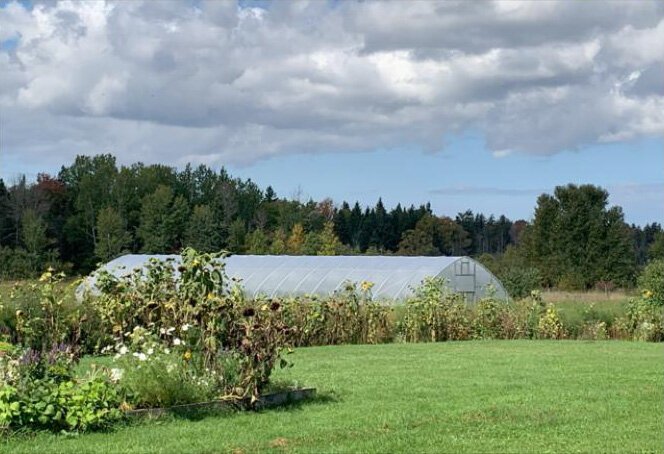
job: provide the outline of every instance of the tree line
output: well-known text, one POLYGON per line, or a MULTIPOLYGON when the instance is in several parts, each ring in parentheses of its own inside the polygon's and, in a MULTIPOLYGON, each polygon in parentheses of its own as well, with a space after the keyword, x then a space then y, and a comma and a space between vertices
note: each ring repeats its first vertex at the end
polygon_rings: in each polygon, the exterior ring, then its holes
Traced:
POLYGON ((68 268, 75 273, 87 273, 99 264, 126 253, 173 253, 188 245, 202 251, 226 250, 239 254, 288 254, 327 255, 357 254, 440 255, 468 255, 477 257, 498 274, 505 275, 515 270, 532 274, 541 285, 587 288, 602 282, 622 286, 632 285, 638 268, 651 257, 664 254, 662 227, 654 222, 643 227, 625 224, 621 208, 608 206, 608 192, 595 186, 563 186, 538 198, 534 218, 528 221, 465 211, 454 218, 434 215, 429 204, 386 209, 380 198, 374 207, 363 207, 357 202, 335 204, 330 198, 319 201, 279 197, 271 187, 263 189, 250 179, 234 178, 223 168, 218 171, 204 165, 179 170, 169 166, 138 163, 120 167, 111 154, 93 156, 78 156, 71 165, 62 167, 57 175, 39 174, 35 182, 28 182, 24 176, 8 186, 0 179, 0 277, 22 277, 34 275, 50 264, 68 268))

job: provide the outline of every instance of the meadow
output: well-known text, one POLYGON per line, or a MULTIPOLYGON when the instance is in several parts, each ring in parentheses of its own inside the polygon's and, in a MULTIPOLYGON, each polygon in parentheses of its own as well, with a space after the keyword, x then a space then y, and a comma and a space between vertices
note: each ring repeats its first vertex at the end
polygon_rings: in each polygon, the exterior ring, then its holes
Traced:
POLYGON ((236 413, 173 417, 121 426, 111 431, 70 437, 41 433, 34 435, 16 435, 0 444, 0 450, 10 453, 162 452, 227 452, 246 453, 270 451, 277 452, 664 452, 664 365, 661 360, 664 348, 661 343, 610 341, 475 341, 417 344, 355 345, 301 348, 293 356, 296 367, 275 372, 275 380, 288 379, 319 388, 316 400, 294 406, 255 413, 236 413))

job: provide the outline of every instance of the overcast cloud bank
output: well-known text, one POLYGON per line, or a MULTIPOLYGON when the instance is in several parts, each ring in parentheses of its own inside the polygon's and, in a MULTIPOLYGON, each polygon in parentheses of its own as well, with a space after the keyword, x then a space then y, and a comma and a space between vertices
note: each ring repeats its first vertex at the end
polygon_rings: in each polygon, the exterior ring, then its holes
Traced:
POLYGON ((550 154, 594 144, 663 134, 664 124, 664 3, 656 1, 620 2, 365 2, 361 3, 277 2, 262 10, 215 1, 157 2, 63 2, 27 6, 11 2, 0 9, 0 100, 4 160, 68 162, 77 153, 114 152, 124 163, 138 160, 169 163, 246 164, 286 153, 347 152, 395 148, 440 151, 447 135, 475 129, 485 135, 487 146, 497 157, 515 153, 550 154))

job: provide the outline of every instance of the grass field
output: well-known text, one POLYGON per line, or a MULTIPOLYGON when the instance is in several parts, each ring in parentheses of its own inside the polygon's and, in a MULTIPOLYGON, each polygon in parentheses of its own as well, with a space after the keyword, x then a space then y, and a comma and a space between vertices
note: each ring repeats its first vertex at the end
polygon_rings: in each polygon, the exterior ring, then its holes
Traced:
POLYGON ((301 384, 317 386, 321 397, 303 405, 254 413, 236 413, 188 419, 171 418, 126 426, 113 431, 70 438, 55 435, 17 436, 0 446, 0 451, 11 453, 84 452, 290 452, 664 452, 664 344, 609 341, 601 342, 565 341, 470 341, 455 343, 317 347, 299 350, 294 354, 295 367, 278 373, 276 378, 299 380, 301 384))

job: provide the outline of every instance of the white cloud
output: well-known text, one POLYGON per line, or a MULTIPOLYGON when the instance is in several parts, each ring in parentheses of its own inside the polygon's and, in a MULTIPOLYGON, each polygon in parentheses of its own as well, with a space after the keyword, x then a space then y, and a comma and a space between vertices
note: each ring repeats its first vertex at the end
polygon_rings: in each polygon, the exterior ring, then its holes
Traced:
POLYGON ((664 130, 664 87, 661 76, 664 60, 664 5, 657 1, 598 4, 594 2, 366 2, 334 4, 320 1, 271 3, 268 9, 242 8, 230 2, 136 2, 61 2, 36 5, 32 10, 16 2, 0 7, 0 42, 17 41, 0 49, 0 107, 4 160, 52 159, 63 163, 77 153, 115 152, 122 161, 151 160, 180 164, 185 160, 211 164, 248 163, 286 153, 340 152, 411 147, 434 151, 442 149, 445 134, 481 129, 494 156, 519 153, 549 154, 594 143, 618 141, 659 134, 664 130))

